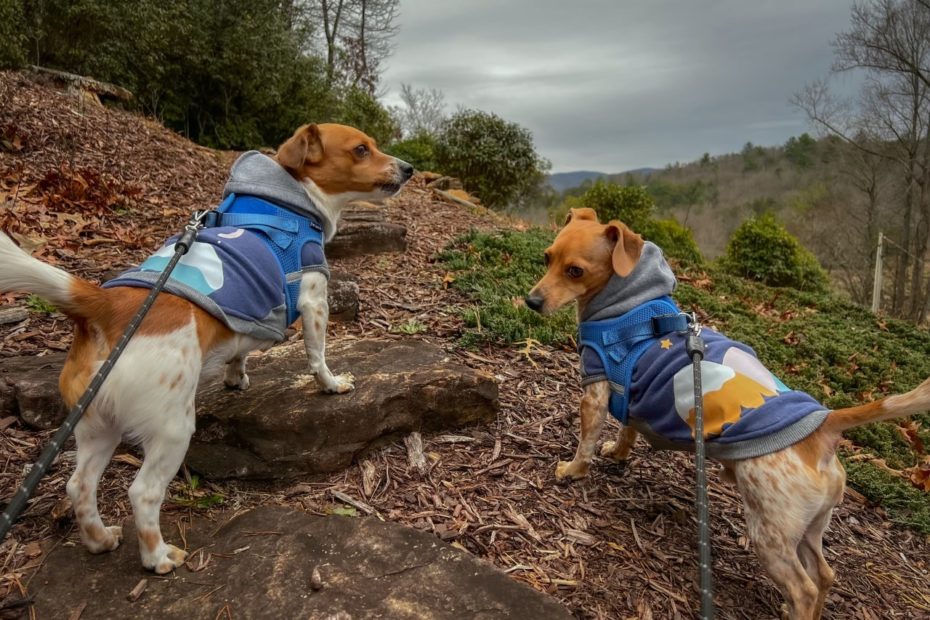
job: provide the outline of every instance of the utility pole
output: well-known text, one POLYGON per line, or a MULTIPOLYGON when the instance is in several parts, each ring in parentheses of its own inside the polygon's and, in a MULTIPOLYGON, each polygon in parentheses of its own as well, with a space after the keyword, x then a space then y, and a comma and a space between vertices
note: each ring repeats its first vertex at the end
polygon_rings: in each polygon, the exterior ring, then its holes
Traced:
POLYGON ((871 311, 877 313, 880 306, 882 286, 883 258, 883 243, 884 239, 883 232, 878 232, 878 242, 876 250, 875 267, 873 285, 873 289, 871 311))

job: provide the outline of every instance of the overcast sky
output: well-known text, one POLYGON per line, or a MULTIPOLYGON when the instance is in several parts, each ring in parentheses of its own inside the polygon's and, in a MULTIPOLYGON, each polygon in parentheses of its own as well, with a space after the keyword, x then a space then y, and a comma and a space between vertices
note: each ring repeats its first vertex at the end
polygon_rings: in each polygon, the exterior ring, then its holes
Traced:
POLYGON ((778 144, 809 129, 803 114, 789 105, 788 98, 810 81, 827 74, 832 60, 831 40, 849 25, 850 0, 637 0, 561 0, 401 0, 400 31, 384 77, 388 103, 396 103, 400 83, 443 90, 450 112, 460 106, 491 111, 531 129, 539 153, 551 161, 555 172, 585 169, 611 172, 697 159, 705 152, 719 154, 738 150, 748 141, 763 145, 778 144))

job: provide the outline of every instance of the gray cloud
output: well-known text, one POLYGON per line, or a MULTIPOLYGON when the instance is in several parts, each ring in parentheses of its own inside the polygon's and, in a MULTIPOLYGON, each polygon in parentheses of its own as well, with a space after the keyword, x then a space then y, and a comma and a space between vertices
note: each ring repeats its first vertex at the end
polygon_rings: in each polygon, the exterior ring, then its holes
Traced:
POLYGON ((452 107, 461 106, 492 111, 532 130, 539 152, 553 162, 553 170, 595 169, 608 172, 696 159, 704 152, 721 153, 738 150, 746 141, 773 145, 808 129, 804 115, 787 104, 789 97, 806 83, 826 74, 832 60, 831 40, 849 24, 849 0, 745 2, 736 0, 611 2, 599 0, 568 2, 538 0, 446 2, 433 0, 403 0, 401 8, 401 28, 383 80, 392 103, 401 83, 442 89, 452 107))

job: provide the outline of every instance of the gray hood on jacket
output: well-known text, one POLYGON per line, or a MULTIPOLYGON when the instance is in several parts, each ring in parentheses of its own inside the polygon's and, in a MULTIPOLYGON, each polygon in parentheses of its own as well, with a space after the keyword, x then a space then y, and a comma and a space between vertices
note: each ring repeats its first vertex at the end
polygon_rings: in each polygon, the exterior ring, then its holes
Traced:
POLYGON ((295 179, 279 164, 271 158, 257 151, 248 151, 240 156, 232 166, 229 178, 223 192, 223 199, 232 193, 257 196, 300 214, 309 214, 315 216, 323 226, 326 240, 331 239, 335 233, 337 222, 331 221, 328 215, 313 202, 302 184, 295 179))
POLYGON ((676 285, 676 279, 660 248, 653 243, 646 241, 639 260, 631 273, 626 278, 613 274, 604 289, 593 298, 584 309, 581 320, 588 321, 607 319, 617 317, 648 301, 671 294, 676 285))

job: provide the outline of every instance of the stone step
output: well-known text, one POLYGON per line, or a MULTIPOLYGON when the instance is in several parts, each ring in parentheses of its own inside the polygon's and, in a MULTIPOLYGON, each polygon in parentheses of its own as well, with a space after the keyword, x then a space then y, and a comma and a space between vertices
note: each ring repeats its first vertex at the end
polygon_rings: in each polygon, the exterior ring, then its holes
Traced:
MULTIPOLYGON (((251 618, 334 618, 360 620, 371 618, 428 618, 436 620, 527 618, 543 620, 568 620, 574 616, 556 600, 513 579, 487 563, 424 532, 370 517, 316 516, 283 507, 261 507, 233 517, 222 515, 216 521, 197 518, 183 525, 187 550, 204 550, 190 558, 188 566, 203 569, 193 573, 186 565, 165 579, 141 569, 134 527, 129 518, 124 524, 124 543, 114 552, 91 556, 80 544, 64 546, 57 540, 29 585, 27 595, 34 598, 37 618, 78 617, 84 620, 122 618, 177 618, 210 620, 220 617, 251 618), (144 591, 133 601, 127 596, 145 578, 144 591)), ((170 543, 181 544, 177 532, 182 523, 162 525, 170 543)))
POLYGON ((364 255, 394 252, 404 252, 407 246, 406 227, 400 224, 387 222, 383 209, 363 203, 354 205, 342 213, 336 235, 326 246, 326 255, 328 259, 340 259, 364 255))
POLYGON ((186 459, 189 466, 211 479, 234 478, 268 479, 335 471, 348 467, 356 456, 372 447, 414 431, 435 431, 494 421, 498 410, 498 387, 492 377, 451 360, 441 349, 419 340, 386 341, 362 340, 329 349, 327 361, 334 373, 351 372, 356 378, 356 391, 333 396, 320 392, 313 377, 307 374, 307 361, 301 344, 282 347, 249 362, 250 389, 245 392, 229 391, 218 385, 205 386, 198 396, 199 427, 186 459))

